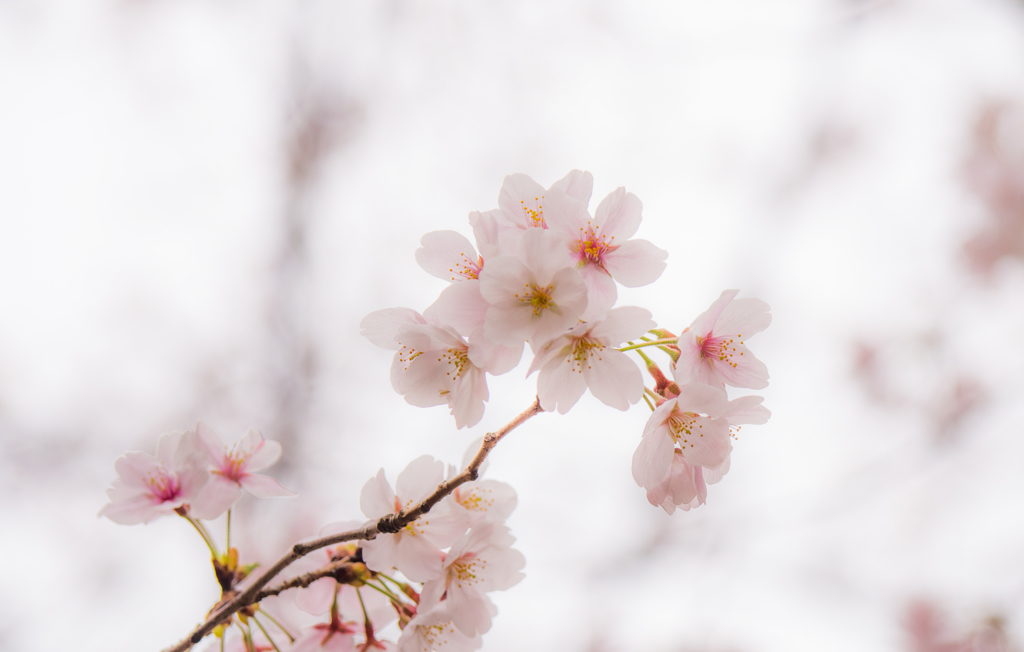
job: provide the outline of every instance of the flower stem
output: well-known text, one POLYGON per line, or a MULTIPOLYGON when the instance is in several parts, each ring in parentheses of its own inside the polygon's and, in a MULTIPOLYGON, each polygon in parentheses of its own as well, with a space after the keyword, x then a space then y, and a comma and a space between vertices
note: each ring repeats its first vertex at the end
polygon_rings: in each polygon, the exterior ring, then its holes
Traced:
POLYGON ((227 512, 226 519, 226 550, 230 551, 231 545, 231 523, 232 509, 229 508, 227 512))
POLYGON ((365 582, 364 585, 374 589, 381 593, 390 599, 395 601, 402 602, 402 600, 395 594, 390 591, 385 585, 379 586, 372 584, 368 582, 365 582))
POLYGON ((276 619, 261 606, 258 611, 265 616, 279 629, 287 636, 292 644, 295 640, 295 637, 276 619))
POLYGON ((650 399, 648 398, 646 394, 642 395, 642 396, 644 400, 652 411, 652 412, 655 410, 655 406, 651 403, 650 399))
POLYGON ((213 540, 206 528, 196 519, 195 519, 186 513, 180 515, 184 518, 193 525, 193 526, 202 537, 210 550, 214 558, 219 558, 219 553, 213 540))
POLYGON ((675 344, 678 342, 678 338, 665 338, 623 347, 616 349, 620 351, 624 351, 633 350, 649 346, 655 346, 667 344, 675 344))
POLYGON ((276 652, 281 652, 276 643, 264 627, 256 617, 257 616, 253 615, 252 619, 270 643, 273 648, 276 652))

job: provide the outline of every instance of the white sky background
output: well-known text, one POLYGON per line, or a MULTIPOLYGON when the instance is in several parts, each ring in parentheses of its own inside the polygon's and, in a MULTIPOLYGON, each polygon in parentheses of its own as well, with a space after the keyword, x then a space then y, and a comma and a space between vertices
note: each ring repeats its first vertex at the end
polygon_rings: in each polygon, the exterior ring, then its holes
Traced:
POLYGON ((735 0, 650 3, 105 1, 5 1, 0 5, 0 553, 0 650, 157 650, 182 638, 217 597, 205 549, 186 523, 168 519, 128 529, 97 518, 117 455, 134 448, 152 452, 158 435, 206 419, 230 438, 255 425, 273 439, 281 422, 293 428, 278 475, 301 497, 242 511, 250 555, 268 558, 332 520, 358 518, 358 488, 382 465, 391 477, 424 452, 456 463, 468 443, 529 405, 535 380, 522 381, 526 366, 494 381, 483 423, 458 432, 446 410, 409 407, 389 386, 390 354, 359 337, 358 320, 379 307, 428 305, 445 284, 418 269, 412 254, 427 230, 468 229, 467 212, 494 208, 504 174, 524 171, 546 186, 574 167, 594 172, 594 201, 621 184, 644 201, 642 236, 670 251, 668 271, 650 287, 620 292, 620 305, 645 305, 661 325, 678 332, 728 287, 770 302, 775 321, 749 344, 770 369, 769 425, 743 428, 727 478, 710 489, 708 506, 669 517, 649 504, 630 476, 630 459, 649 411, 643 404, 621 414, 586 396, 567 416, 541 415, 513 434, 494 452, 488 476, 512 483, 521 498, 510 523, 528 560, 526 581, 495 598, 500 610, 484 650, 837 652, 906 650, 903 611, 914 598, 935 600, 964 628, 993 613, 1005 615, 1012 635, 1024 639, 1024 431, 1024 267, 1004 259, 988 280, 969 274, 960 249, 986 215, 960 179, 976 112, 987 98, 1024 98, 1024 4, 1007 0, 735 0), (285 151, 297 104, 327 106, 335 138, 302 192, 290 195, 285 151), (942 437, 936 435, 951 383, 965 374, 982 384, 986 401, 942 437), (878 401, 853 374, 858 343, 877 348, 887 383, 878 401), (304 244, 289 249, 284 226, 289 209, 303 215, 304 244))

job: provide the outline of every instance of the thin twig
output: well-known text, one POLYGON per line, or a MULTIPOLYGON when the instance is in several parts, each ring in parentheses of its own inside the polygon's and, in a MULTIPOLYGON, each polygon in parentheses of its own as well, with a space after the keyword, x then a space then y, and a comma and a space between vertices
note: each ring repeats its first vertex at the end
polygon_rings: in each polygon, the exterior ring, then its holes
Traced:
POLYGON ((259 602, 268 597, 276 595, 286 590, 294 588, 305 588, 314 582, 325 577, 333 576, 340 571, 349 569, 354 564, 348 559, 331 563, 321 568, 296 577, 282 583, 272 588, 263 590, 256 594, 253 603, 259 602))
POLYGON ((267 584, 285 568, 304 555, 321 548, 347 541, 372 539, 379 533, 396 533, 428 511, 462 484, 477 479, 480 466, 497 443, 515 428, 541 411, 538 397, 531 406, 500 429, 485 436, 479 450, 469 465, 454 477, 441 483, 429 496, 408 510, 383 516, 375 522, 355 530, 332 535, 304 543, 296 543, 290 551, 269 568, 241 593, 212 611, 203 622, 187 637, 174 646, 167 648, 164 652, 185 652, 200 641, 220 623, 229 618, 240 609, 258 601, 260 593, 267 584))

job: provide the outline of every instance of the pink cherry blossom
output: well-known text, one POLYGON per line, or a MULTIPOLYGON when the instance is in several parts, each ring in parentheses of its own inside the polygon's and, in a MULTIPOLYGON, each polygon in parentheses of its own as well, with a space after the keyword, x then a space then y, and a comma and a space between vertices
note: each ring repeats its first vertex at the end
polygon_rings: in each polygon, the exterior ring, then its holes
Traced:
POLYGON ((492 617, 497 611, 485 594, 490 591, 508 589, 523 579, 521 571, 526 562, 521 552, 510 547, 515 539, 505 526, 494 523, 482 523, 472 529, 448 551, 440 577, 424 584, 421 596, 420 609, 429 609, 440 602, 443 597, 453 624, 465 635, 474 636, 490 629, 492 617))
POLYGON ((285 488, 274 478, 256 473, 274 464, 281 455, 281 445, 275 441, 265 441, 258 430, 250 429, 242 439, 228 449, 217 432, 201 420, 196 426, 196 434, 199 445, 208 455, 212 463, 210 478, 195 501, 193 511, 199 518, 212 519, 226 512, 239 498, 243 489, 252 495, 261 498, 294 496, 295 492, 285 488))
POLYGON ((507 346, 515 346, 527 340, 546 341, 572 326, 585 311, 587 299, 586 286, 573 265, 561 236, 539 229, 531 229, 526 231, 518 242, 517 255, 502 255, 488 261, 480 276, 480 293, 489 304, 485 317, 484 334, 489 341, 507 346))
POLYGON ((169 514, 180 508, 188 508, 190 503, 194 501, 208 479, 205 454, 197 448, 195 431, 162 435, 158 440, 156 457, 140 452, 130 452, 115 460, 115 469, 119 475, 107 492, 110 502, 100 510, 99 515, 106 516, 116 523, 123 524, 147 523, 158 517, 169 514))
POLYGON ((477 279, 483 266, 483 258, 479 256, 471 242, 464 236, 454 231, 433 231, 421 237, 421 247, 415 251, 416 260, 423 269, 432 275, 450 282, 477 279))
POLYGON ((636 196, 620 187, 608 195, 599 205, 592 219, 585 204, 563 194, 556 194, 548 199, 547 227, 564 235, 573 258, 587 286, 589 304, 583 319, 599 318, 614 305, 617 295, 616 282, 628 287, 638 287, 654 282, 665 269, 667 253, 646 240, 632 238, 640 225, 642 204, 636 196))
POLYGON ((647 498, 652 505, 661 507, 669 514, 673 514, 677 507, 685 511, 704 503, 706 498, 706 487, 703 477, 703 467, 687 462, 680 449, 674 448, 673 455, 669 473, 664 480, 653 488, 647 491, 647 498))
POLYGON ((529 373, 539 370, 538 393, 542 408, 549 411, 557 408, 563 415, 577 402, 587 388, 600 400, 609 406, 622 410, 639 401, 643 393, 643 380, 639 368, 626 354, 613 348, 624 342, 639 337, 655 326, 649 311, 636 307, 620 307, 607 312, 607 318, 598 321, 578 323, 566 333, 555 338, 539 349, 530 368, 529 373))
POLYGON ((769 375, 766 366, 752 354, 745 344, 746 339, 767 328, 771 321, 768 304, 756 298, 734 299, 739 290, 726 290, 680 337, 678 343, 680 354, 674 368, 675 380, 680 384, 697 382, 723 388, 728 384, 734 387, 758 389, 767 387, 769 375))
POLYGON ((517 497, 514 488, 506 483, 495 480, 487 479, 464 483, 456 488, 450 496, 452 501, 457 508, 465 511, 465 517, 470 523, 487 522, 503 522, 514 510, 517 503, 517 497))
POLYGON ((676 449, 688 465, 717 469, 727 462, 731 447, 730 426, 748 423, 765 423, 770 415, 769 411, 761 405, 761 397, 749 396, 729 402, 724 389, 695 383, 682 386, 677 397, 666 401, 656 409, 647 422, 642 439, 633 457, 632 470, 636 483, 650 491, 659 487, 670 474, 676 449))
POLYGON ((447 606, 443 602, 431 609, 423 610, 406 625, 398 642, 398 652, 468 652, 479 649, 482 644, 482 638, 479 634, 471 637, 466 635, 454 626, 447 606))
POLYGON ((472 362, 473 347, 454 329, 431 323, 417 312, 403 308, 396 308, 377 311, 362 319, 363 335, 379 346, 396 350, 391 369, 392 386, 408 403, 420 407, 429 407, 444 404, 448 405, 458 428, 473 426, 480 421, 484 412, 484 403, 489 397, 484 369, 472 362))
POLYGON ((567 196, 585 205, 589 202, 593 186, 593 176, 588 172, 573 169, 569 174, 552 185, 550 189, 546 190, 526 174, 518 173, 506 176, 499 194, 499 218, 506 224, 520 229, 541 228, 546 229, 544 206, 546 198, 556 196, 567 196))
MULTIPOLYGON (((447 501, 443 501, 395 534, 379 534, 373 539, 363 543, 363 560, 372 571, 385 572, 395 567, 411 580, 424 583, 440 575, 443 559, 441 549, 449 546, 465 533, 469 525, 466 519, 452 510, 447 501)), ((429 456, 421 456, 410 463, 398 478, 393 492, 382 469, 364 485, 360 497, 360 508, 369 519, 378 519, 387 514, 395 514, 414 505, 430 494, 443 480, 444 464, 429 456)))

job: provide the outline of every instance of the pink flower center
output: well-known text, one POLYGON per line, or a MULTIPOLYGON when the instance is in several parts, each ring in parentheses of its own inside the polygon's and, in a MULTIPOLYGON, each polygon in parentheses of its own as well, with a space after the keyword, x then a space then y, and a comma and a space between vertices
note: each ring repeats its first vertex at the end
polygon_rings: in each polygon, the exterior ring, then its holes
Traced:
POLYGON ((599 234, 600 226, 594 226, 588 221, 587 228, 580 227, 581 232, 577 244, 576 259, 581 264, 595 264, 603 267, 603 259, 606 254, 616 249, 618 245, 613 245, 614 236, 609 237, 603 234, 599 234))
POLYGON ((226 452, 224 459, 219 469, 214 470, 213 472, 233 481, 238 482, 247 475, 246 468, 255 450, 236 450, 234 446, 230 451, 226 452))
POLYGON ((176 474, 169 473, 161 466, 154 471, 148 474, 146 478, 146 483, 152 496, 162 502, 174 501, 180 496, 181 492, 180 482, 176 474))
MULTIPOLYGON (((733 345, 736 339, 723 337, 716 337, 710 334, 707 338, 697 338, 701 348, 701 357, 711 365, 716 361, 726 364, 734 368, 738 366, 738 362, 733 362, 733 358, 736 354, 736 350, 733 345)), ((744 355, 741 351, 738 355, 744 355)))

